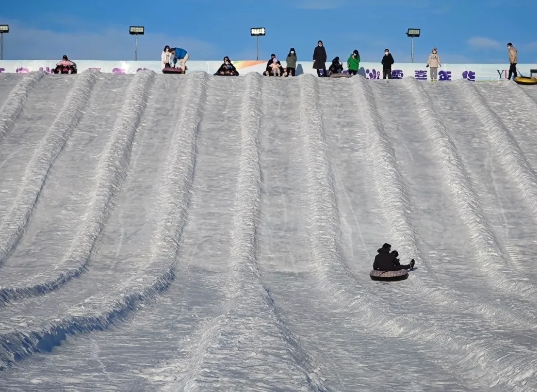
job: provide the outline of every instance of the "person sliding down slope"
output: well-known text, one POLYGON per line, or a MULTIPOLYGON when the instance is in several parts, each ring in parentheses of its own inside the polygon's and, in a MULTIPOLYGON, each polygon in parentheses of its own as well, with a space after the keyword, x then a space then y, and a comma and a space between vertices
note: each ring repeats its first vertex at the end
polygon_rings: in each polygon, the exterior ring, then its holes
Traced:
POLYGON ((401 265, 399 259, 397 259, 398 253, 397 251, 390 252, 391 248, 390 244, 385 243, 382 248, 378 249, 378 253, 375 258, 373 265, 373 270, 386 271, 395 271, 403 269, 411 269, 415 266, 415 261, 413 258, 410 263, 406 265, 401 265))

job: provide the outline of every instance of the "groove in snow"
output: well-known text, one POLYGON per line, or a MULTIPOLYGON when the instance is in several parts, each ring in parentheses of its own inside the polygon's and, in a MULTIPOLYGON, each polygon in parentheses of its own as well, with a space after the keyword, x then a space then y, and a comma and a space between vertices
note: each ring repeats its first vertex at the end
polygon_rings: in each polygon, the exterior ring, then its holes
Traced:
POLYGON ((19 283, 18 287, 0 288, 0 305, 16 300, 33 296, 41 295, 57 289, 73 279, 78 277, 87 271, 90 256, 98 237, 106 224, 111 208, 113 198, 121 188, 128 172, 132 147, 134 139, 148 100, 148 96, 155 79, 155 73, 145 72, 137 72, 126 94, 126 100, 113 130, 112 135, 99 161, 96 172, 96 181, 92 194, 91 201, 74 238, 71 244, 59 265, 47 274, 38 275, 19 283))
POLYGON ((87 71, 78 76, 72 89, 66 98, 63 108, 34 153, 24 173, 18 194, 4 221, 0 225, 0 268, 13 251, 24 232, 47 178, 49 172, 57 157, 61 152, 82 117, 94 85, 97 79, 97 72, 87 71))
POLYGON ((26 102, 27 98, 36 85, 44 76, 46 72, 32 72, 24 77, 13 89, 0 109, 0 141, 10 131, 19 115, 23 109, 26 102))

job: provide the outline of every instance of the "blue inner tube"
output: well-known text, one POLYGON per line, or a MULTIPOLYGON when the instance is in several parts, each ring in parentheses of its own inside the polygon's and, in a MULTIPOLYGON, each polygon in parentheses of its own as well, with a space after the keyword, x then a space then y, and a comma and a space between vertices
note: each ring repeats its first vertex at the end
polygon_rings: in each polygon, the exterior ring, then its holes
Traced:
POLYGON ((385 271, 373 270, 369 273, 372 280, 383 281, 398 281, 407 279, 409 275, 407 270, 402 269, 397 271, 385 271))

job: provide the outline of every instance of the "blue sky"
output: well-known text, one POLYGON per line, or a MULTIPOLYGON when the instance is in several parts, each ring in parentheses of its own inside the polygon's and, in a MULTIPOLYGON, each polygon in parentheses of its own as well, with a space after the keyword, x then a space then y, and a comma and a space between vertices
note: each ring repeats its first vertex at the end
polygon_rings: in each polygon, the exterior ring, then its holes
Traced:
POLYGON ((145 25, 147 35, 139 37, 138 60, 159 60, 163 45, 183 47, 189 51, 191 60, 219 60, 227 54, 233 60, 256 60, 256 39, 250 36, 250 27, 265 27, 268 35, 261 38, 261 59, 267 59, 273 52, 283 59, 291 46, 295 48, 300 60, 310 61, 317 40, 323 40, 330 60, 337 55, 344 59, 355 49, 359 50, 363 61, 379 62, 386 47, 391 49, 396 62, 410 62, 410 39, 405 36, 408 27, 422 28, 422 37, 415 39, 415 62, 425 62, 432 47, 438 47, 443 63, 507 63, 506 43, 511 41, 519 51, 519 63, 537 63, 537 28, 534 20, 537 14, 537 2, 510 0, 453 0, 278 0, 274 1, 248 0, 219 1, 215 0, 127 0, 59 1, 27 0, 22 2, 5 0, 0 9, 0 24, 10 24, 10 33, 4 36, 4 59, 59 59, 64 53, 73 59, 134 60, 134 38, 127 33, 129 25, 145 25))

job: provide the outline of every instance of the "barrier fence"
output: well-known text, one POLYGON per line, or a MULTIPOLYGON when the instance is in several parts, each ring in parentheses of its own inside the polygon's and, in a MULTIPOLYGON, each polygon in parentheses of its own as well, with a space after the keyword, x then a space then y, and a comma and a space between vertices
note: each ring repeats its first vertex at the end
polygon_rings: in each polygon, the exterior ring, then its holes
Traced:
MULTIPOLYGON (((507 79, 508 73, 508 64, 444 64, 438 70, 438 81, 448 81, 462 79, 473 81, 487 81, 507 79)), ((81 60, 76 62, 79 73, 89 69, 97 69, 103 73, 126 74, 133 74, 141 70, 148 69, 158 73, 162 71, 160 61, 113 61, 81 60)), ((58 61, 48 60, 5 60, 0 62, 0 73, 27 73, 35 71, 43 71, 51 74, 58 61)), ((413 77, 419 80, 428 80, 429 70, 424 63, 397 63, 392 66, 392 78, 399 79, 406 77, 413 77)), ((262 73, 265 69, 267 61, 234 61, 233 63, 241 75, 253 72, 262 73)), ((218 61, 187 61, 188 72, 203 71, 213 75, 222 63, 218 61)), ((380 63, 362 62, 358 73, 369 79, 382 79, 382 67, 380 63)), ((297 63, 297 75, 304 74, 316 74, 312 61, 297 63)), ((518 70, 525 76, 529 76, 529 69, 537 69, 537 64, 518 64, 518 70)), ((285 60, 281 64, 285 67, 285 60)), ((331 64, 327 62, 327 67, 331 64)))

